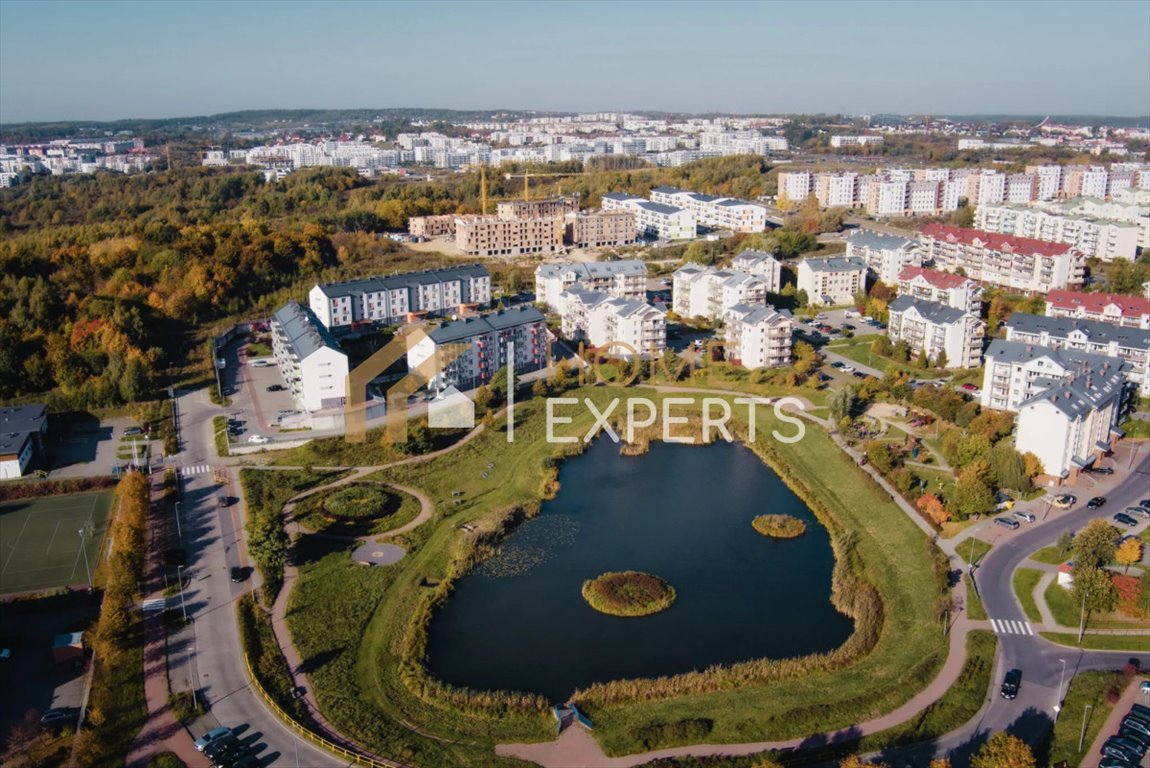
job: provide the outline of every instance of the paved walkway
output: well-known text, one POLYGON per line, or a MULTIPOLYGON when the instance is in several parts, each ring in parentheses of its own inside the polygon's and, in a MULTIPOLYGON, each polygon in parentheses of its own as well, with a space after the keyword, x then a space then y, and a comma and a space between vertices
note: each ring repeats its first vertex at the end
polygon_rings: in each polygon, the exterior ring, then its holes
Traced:
MULTIPOLYGON (((169 692, 167 639, 162 610, 145 614, 144 688, 148 715, 145 725, 130 746, 126 761, 127 768, 144 768, 153 757, 164 752, 173 752, 190 768, 198 768, 209 765, 205 757, 195 749, 192 737, 172 713, 168 704, 169 692)), ((155 473, 150 477, 151 495, 147 535, 146 574, 145 595, 150 598, 161 598, 164 586, 162 554, 167 542, 167 510, 163 501, 163 473, 155 473)))

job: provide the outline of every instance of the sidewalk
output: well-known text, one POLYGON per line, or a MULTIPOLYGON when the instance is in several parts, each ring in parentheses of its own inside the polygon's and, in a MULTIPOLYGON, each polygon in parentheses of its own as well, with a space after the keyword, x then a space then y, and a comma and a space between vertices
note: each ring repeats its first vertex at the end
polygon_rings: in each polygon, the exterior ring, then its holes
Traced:
MULTIPOLYGON (((167 635, 162 612, 151 612, 145 616, 144 688, 148 715, 146 723, 131 745, 126 760, 127 768, 144 768, 153 757, 164 752, 173 752, 190 768, 200 768, 208 764, 204 756, 195 749, 192 738, 172 713, 168 705, 169 691, 167 649, 167 635)), ((167 512, 161 500, 163 495, 163 472, 151 475, 150 482, 152 503, 149 512, 147 539, 145 598, 162 598, 164 586, 162 554, 167 542, 167 512)))

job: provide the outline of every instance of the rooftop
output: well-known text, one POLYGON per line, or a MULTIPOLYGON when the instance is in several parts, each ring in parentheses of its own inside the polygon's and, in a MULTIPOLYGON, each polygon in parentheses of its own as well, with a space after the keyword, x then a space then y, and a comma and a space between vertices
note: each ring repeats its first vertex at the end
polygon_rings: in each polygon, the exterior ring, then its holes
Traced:
POLYGON ((583 278, 603 278, 621 274, 628 275, 647 275, 647 268, 645 263, 639 260, 620 260, 603 262, 558 262, 539 265, 536 269, 536 277, 556 277, 573 275, 576 280, 583 278))
POLYGON ((975 284, 973 280, 962 275, 926 268, 910 266, 903 268, 899 275, 899 282, 910 281, 920 278, 937 289, 948 290, 960 287, 966 284, 975 284))
POLYGON ((913 310, 926 320, 938 325, 947 325, 962 321, 968 314, 962 310, 939 303, 922 300, 906 295, 902 295, 894 299, 889 305, 888 311, 901 313, 913 310))
POLYGON ((28 433, 41 431, 46 417, 46 405, 37 403, 19 406, 12 406, 0 407, 0 433, 28 433))
POLYGON ((1053 290, 1046 297, 1048 305, 1063 310, 1074 310, 1081 308, 1088 312, 1101 314, 1108 308, 1113 307, 1121 316, 1134 317, 1150 314, 1150 299, 1141 296, 1101 293, 1090 293, 1062 290, 1053 290))
POLYGON ((912 239, 899 236, 886 234, 872 230, 860 228, 849 236, 848 243, 852 243, 860 246, 877 250, 896 250, 914 246, 917 242, 912 239))
POLYGON ((805 265, 813 271, 824 272, 853 271, 866 270, 866 264, 862 259, 855 257, 832 257, 828 258, 808 258, 801 261, 799 265, 805 265))
POLYGON ((1074 250, 1076 246, 1006 235, 934 223, 924 226, 920 232, 921 237, 971 245, 978 244, 988 247, 994 250, 1052 257, 1062 255, 1074 250))
POLYGON ((1066 317, 1053 317, 1015 312, 1004 322, 1010 333, 1037 334, 1045 333, 1054 338, 1068 338, 1075 334, 1097 343, 1115 343, 1122 347, 1140 349, 1150 349, 1150 330, 1120 327, 1106 322, 1066 317))
POLYGON ((499 311, 491 314, 448 322, 433 330, 429 335, 438 344, 466 340, 482 334, 492 333, 521 325, 544 321, 544 315, 533 307, 520 306, 499 311))
POLYGON ((468 279, 489 277, 488 271, 482 265, 474 264, 455 267, 397 274, 392 276, 374 276, 341 282, 318 284, 319 289, 329 298, 335 298, 373 293, 399 288, 468 279))
POLYGON ((321 348, 327 347, 342 353, 340 345, 322 324, 310 308, 304 307, 291 300, 273 315, 273 321, 281 330, 286 339, 286 344, 301 361, 305 359, 321 348))

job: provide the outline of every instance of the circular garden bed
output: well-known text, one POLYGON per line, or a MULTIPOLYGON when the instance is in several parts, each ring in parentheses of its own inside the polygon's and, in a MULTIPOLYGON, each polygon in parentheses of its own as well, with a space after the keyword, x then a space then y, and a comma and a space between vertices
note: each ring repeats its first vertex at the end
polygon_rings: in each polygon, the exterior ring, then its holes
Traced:
POLYGON ((775 538, 794 538, 803 534, 806 529, 806 523, 800 519, 786 515, 761 515, 753 518, 752 525, 756 531, 765 536, 775 538))
POLYGON ((352 484, 340 489, 325 497, 322 503, 323 514, 339 522, 366 522, 393 513, 398 507, 398 498, 381 485, 352 484))
POLYGON ((650 574, 634 571, 607 572, 594 579, 585 581, 582 587, 582 595, 589 605, 596 610, 609 615, 627 617, 647 616, 668 609, 676 599, 675 589, 663 579, 650 574))

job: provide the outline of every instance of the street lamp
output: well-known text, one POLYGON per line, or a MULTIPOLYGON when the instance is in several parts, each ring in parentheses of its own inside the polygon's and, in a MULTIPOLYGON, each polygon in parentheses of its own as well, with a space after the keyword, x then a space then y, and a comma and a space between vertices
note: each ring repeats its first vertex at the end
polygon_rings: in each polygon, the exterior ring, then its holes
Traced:
POLYGON ((1060 681, 1057 693, 1057 699, 1053 709, 1056 720, 1061 710, 1062 699, 1062 692, 1066 663, 1065 659, 1058 659, 1061 663, 1060 681))
POLYGON ((1093 705, 1089 704, 1085 704, 1084 711, 1078 747, 1078 753, 1082 752, 1087 721, 1087 716, 1093 705))
POLYGON ((85 539, 84 541, 85 533, 84 528, 80 528, 78 532, 80 539, 80 546, 83 556, 86 568, 87 578, 89 590, 91 590, 92 584, 92 580, 90 568, 85 546, 85 539))
POLYGON ((182 532, 180 520, 180 513, 181 501, 174 501, 175 511, 175 516, 177 528, 178 536, 182 543, 182 532))

